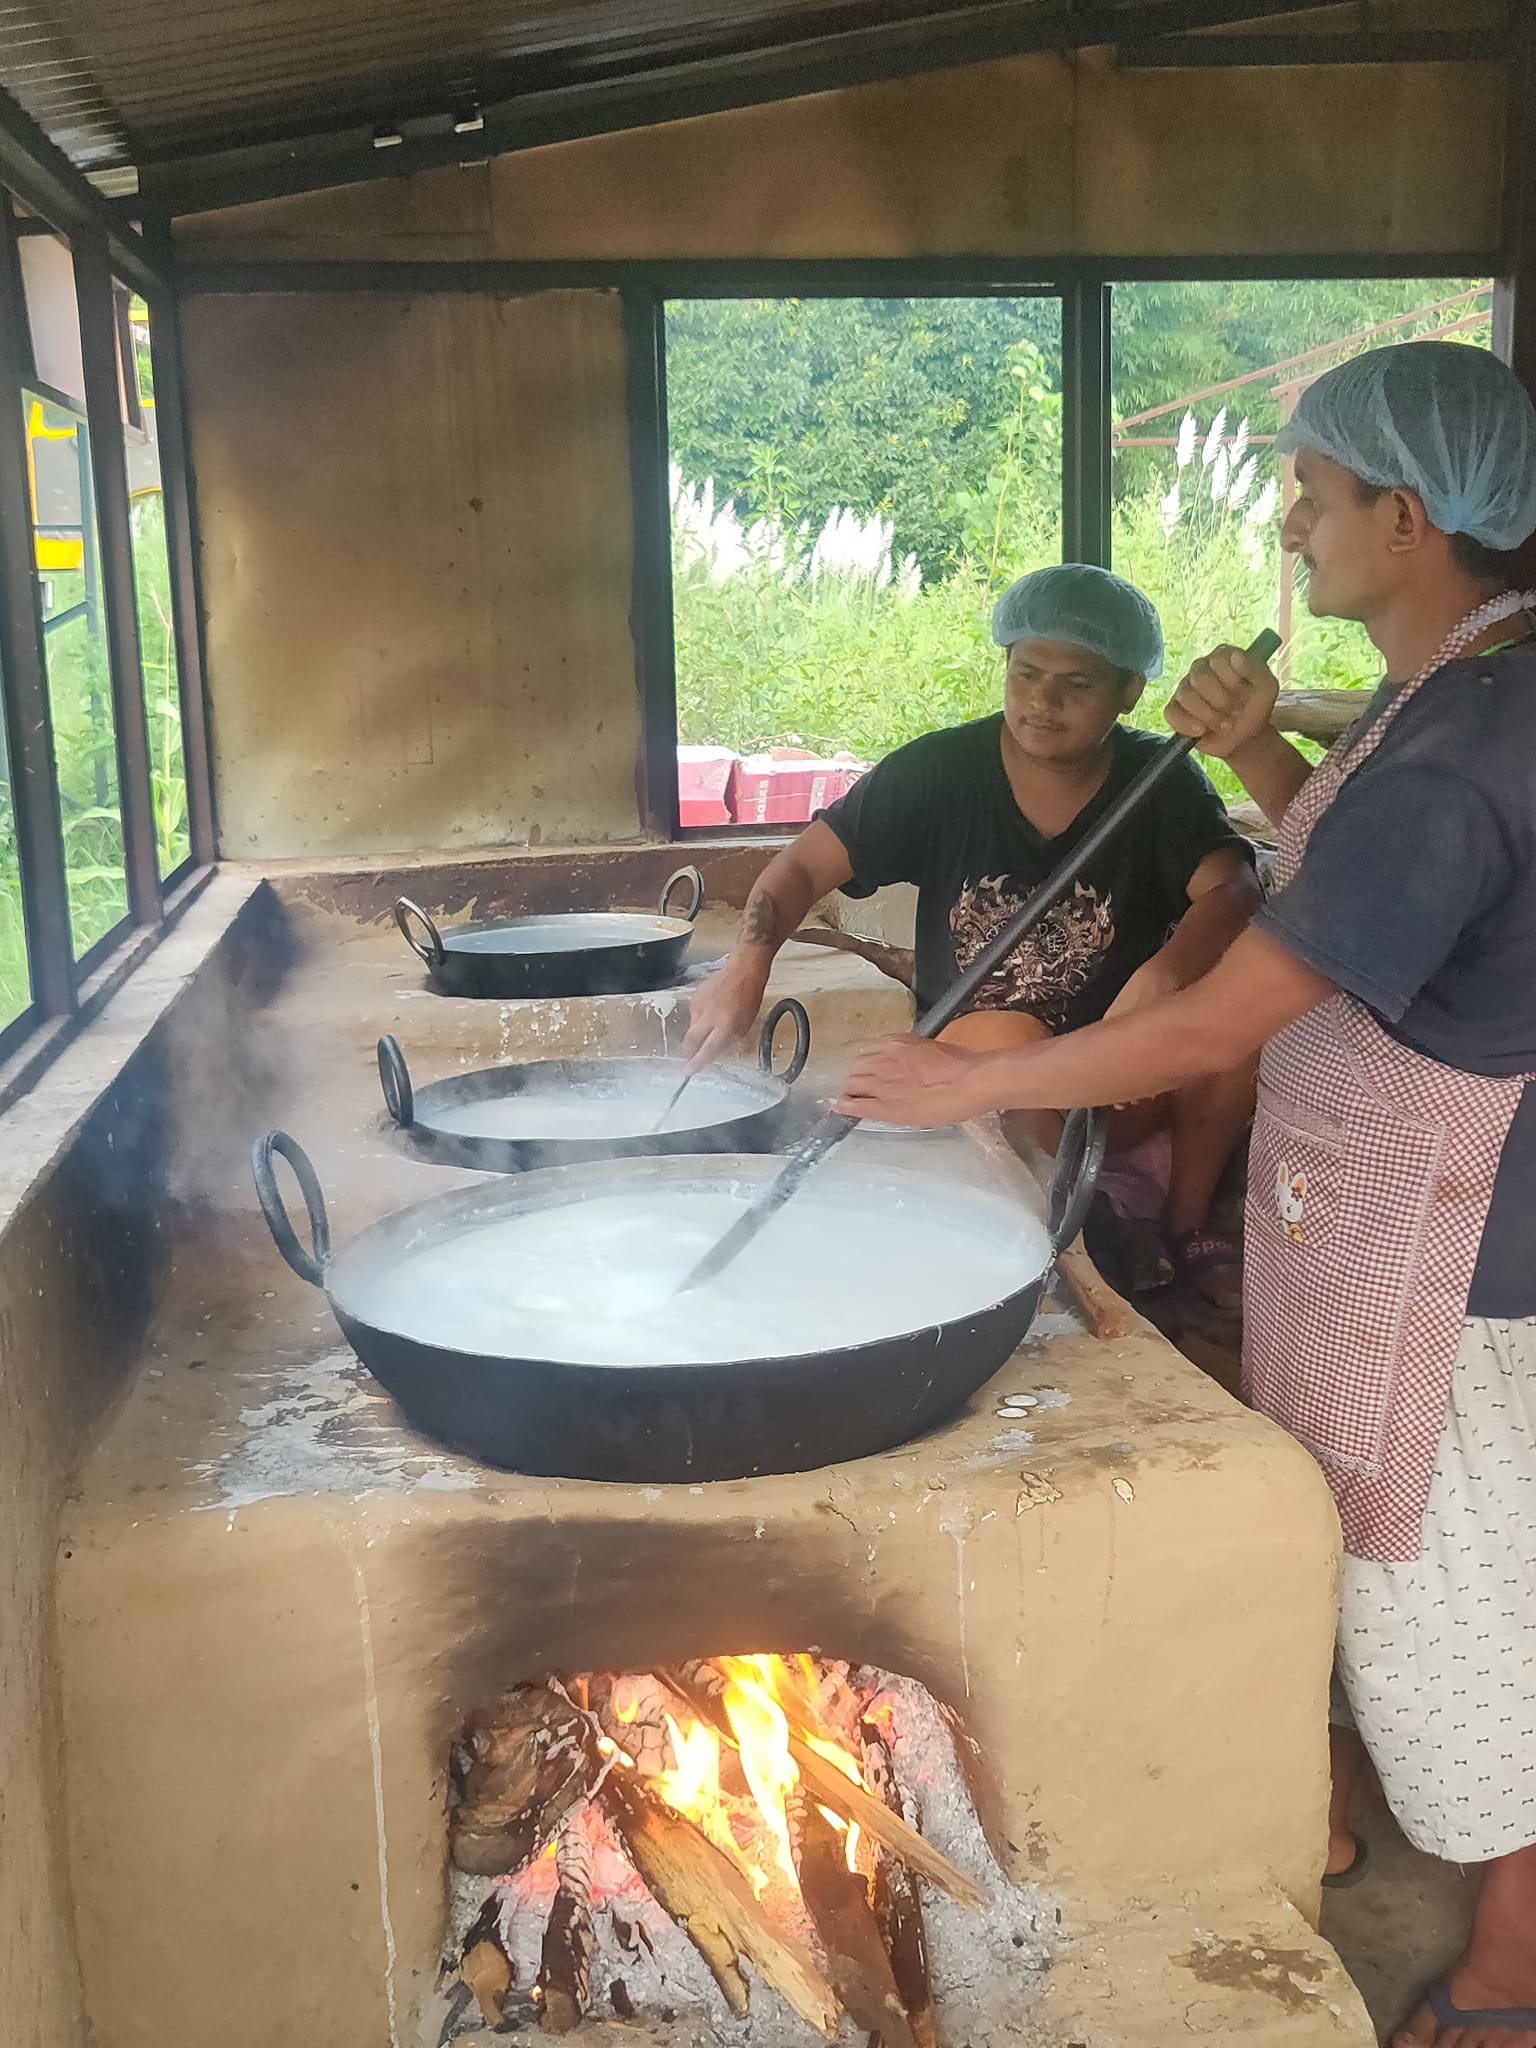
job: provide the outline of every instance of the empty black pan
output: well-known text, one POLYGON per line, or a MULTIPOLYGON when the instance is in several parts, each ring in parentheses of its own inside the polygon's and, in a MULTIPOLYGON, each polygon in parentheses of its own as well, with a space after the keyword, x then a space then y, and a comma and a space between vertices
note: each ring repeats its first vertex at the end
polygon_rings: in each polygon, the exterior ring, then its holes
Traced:
POLYGON ((386 1109, 418 1157, 433 1163, 501 1173, 610 1157, 719 1151, 746 1153, 772 1150, 784 1124, 790 1089, 805 1065, 810 1043, 809 1018, 800 1002, 786 997, 771 1009, 760 1032, 757 1067, 738 1060, 716 1063, 695 1075, 669 1114, 664 1115, 686 1070, 681 1062, 659 1056, 541 1060, 467 1072, 414 1088, 398 1041, 388 1034, 377 1042, 380 1079, 386 1109), (773 1073, 773 1046, 776 1029, 786 1017, 793 1020, 796 1043, 783 1074, 773 1073))
POLYGON ((674 872, 662 891, 656 915, 618 911, 534 914, 440 926, 419 906, 403 896, 393 912, 402 935, 427 966, 431 986, 441 994, 479 998, 525 999, 635 992, 664 986, 677 978, 704 894, 703 877, 691 865, 674 872), (679 882, 689 883, 690 900, 682 917, 669 914, 667 906, 679 882))
MULTIPOLYGON (((741 1353, 704 1362, 575 1363, 520 1349, 516 1315, 493 1315, 497 1346, 484 1352, 465 1339, 463 1283, 445 1289, 430 1278, 435 1254, 490 1226, 614 1195, 643 1211, 646 1224, 664 1241, 669 1200, 728 1188, 737 1200, 772 1181, 779 1162, 759 1155, 634 1158, 548 1168, 452 1190, 377 1221, 333 1252, 324 1199, 310 1159, 287 1133, 270 1132, 253 1147, 252 1166, 261 1207, 283 1258, 300 1277, 324 1291, 350 1347, 424 1435, 493 1464, 528 1474, 629 1482, 705 1481, 801 1471, 866 1456, 910 1440, 947 1419, 998 1370, 1029 1330, 1058 1252, 1080 1229, 1103 1152, 1103 1126, 1082 1110, 1067 1119, 1042 1230, 1011 1194, 844 1156, 828 1163, 803 1201, 828 1205, 827 1271, 881 1300, 891 1277, 878 1260, 856 1272, 843 1256, 842 1224, 860 1201, 928 1206, 934 1218, 934 1257, 904 1262, 907 1289, 943 1286, 946 1246, 985 1234, 1020 1251, 1001 1292, 988 1288, 960 1307, 915 1313, 906 1329, 833 1348, 813 1342, 786 1356, 754 1351, 755 1321, 742 1317, 741 1353), (300 1242, 275 1181, 275 1155, 290 1162, 308 1211, 310 1244, 300 1242)), ((781 1293, 791 1303, 803 1274, 788 1266, 781 1293)))

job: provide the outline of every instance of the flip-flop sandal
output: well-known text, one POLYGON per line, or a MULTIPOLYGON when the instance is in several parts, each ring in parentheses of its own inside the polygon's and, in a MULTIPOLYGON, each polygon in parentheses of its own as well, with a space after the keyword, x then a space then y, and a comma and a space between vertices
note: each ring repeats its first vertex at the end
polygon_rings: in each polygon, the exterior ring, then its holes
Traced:
POLYGON ((1367 1873, 1370 1857, 1368 1845, 1362 1837, 1354 1836, 1355 1852, 1350 1864, 1338 1872, 1325 1874, 1321 1881, 1324 1888, 1333 1889, 1344 1889, 1352 1887, 1359 1883, 1367 1873))
POLYGON ((1454 2028, 1504 2029, 1512 2032, 1536 2031, 1536 2006, 1498 2008, 1460 2009, 1451 1998, 1446 1978, 1434 1980, 1425 1992, 1425 2000, 1441 2032, 1454 2028))
POLYGON ((1227 1313, 1236 1314, 1241 1309, 1242 1240, 1233 1234, 1208 1229, 1193 1231, 1170 1242, 1170 1253, 1177 1274, 1212 1306, 1227 1313), (1212 1292, 1210 1282, 1217 1273, 1225 1271, 1234 1277, 1231 1291, 1212 1292))

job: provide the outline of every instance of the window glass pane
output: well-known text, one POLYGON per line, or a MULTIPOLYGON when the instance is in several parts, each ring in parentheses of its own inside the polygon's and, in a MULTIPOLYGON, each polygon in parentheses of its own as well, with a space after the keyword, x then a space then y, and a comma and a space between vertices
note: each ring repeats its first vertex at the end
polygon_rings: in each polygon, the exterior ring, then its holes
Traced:
POLYGON ((23 392, 34 523, 34 562, 39 584, 56 769, 59 784, 73 947, 77 958, 127 914, 127 902, 114 728, 87 427, 82 417, 46 398, 23 392))
MULTIPOLYGON (((1272 440, 1306 384, 1343 359, 1393 341, 1441 336, 1475 346, 1489 346, 1491 285, 1479 280, 1335 280, 1162 282, 1118 285, 1113 289, 1113 547, 1115 568, 1144 588, 1160 609, 1167 645, 1167 673, 1144 697, 1135 722, 1160 728, 1162 704, 1192 659, 1220 640, 1245 640, 1272 624, 1286 637, 1278 672, 1293 687, 1373 687, 1380 663, 1362 628, 1344 621, 1312 618, 1306 606, 1305 571, 1279 548, 1279 530, 1291 489, 1290 464, 1276 459, 1272 440)), ((1205 765, 1227 795, 1242 793, 1223 763, 1205 765)))
POLYGON ((144 301, 136 296, 122 301, 125 317, 118 330, 126 342, 124 405, 127 474, 130 497, 132 549, 158 863, 162 879, 180 865, 190 851, 179 688, 151 358, 150 312, 144 301))
POLYGON ((3 724, 0 724, 0 1030, 10 1023, 30 1003, 30 984, 20 887, 19 854, 3 724))
POLYGON ((684 823, 803 819, 830 787, 783 756, 873 760, 922 732, 996 709, 1002 672, 987 626, 992 596, 1018 574, 1061 556, 1060 303, 1056 297, 686 300, 667 305, 667 377, 679 742, 711 753, 683 759, 684 823), (772 748, 782 759, 772 778, 758 772, 745 796, 731 756, 762 756, 772 748))
POLYGON ((42 386, 84 410, 85 396, 79 319, 72 254, 67 240, 51 232, 33 232, 39 225, 32 216, 21 216, 18 249, 33 358, 33 375, 42 386))

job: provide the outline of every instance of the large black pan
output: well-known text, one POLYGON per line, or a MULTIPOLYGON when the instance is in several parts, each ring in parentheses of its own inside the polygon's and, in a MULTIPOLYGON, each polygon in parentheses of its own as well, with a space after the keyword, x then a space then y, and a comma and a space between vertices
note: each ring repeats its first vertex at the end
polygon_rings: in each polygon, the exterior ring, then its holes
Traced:
POLYGON ((809 1018, 799 1001, 787 997, 772 1007, 761 1029, 757 1068, 740 1061, 720 1062, 694 1076, 671 1118, 655 1130, 685 1071, 681 1062, 656 1056, 533 1061, 462 1073, 414 1089, 400 1045, 390 1034, 377 1041, 380 1081, 386 1109, 418 1157, 433 1163, 501 1173, 615 1157, 670 1153, 771 1151, 782 1131, 790 1087, 804 1068, 810 1045, 809 1018), (548 1136, 496 1135, 495 1112, 504 1103, 525 1114, 518 1119, 526 1125, 541 1106, 551 1111, 548 1136), (559 1136, 559 1112, 565 1105, 600 1122, 606 1112, 623 1135, 559 1136), (776 1028, 787 1017, 794 1021, 795 1046, 783 1075, 773 1072, 773 1045, 776 1028))
MULTIPOLYGON (((532 1475, 656 1483, 715 1480, 804 1470, 866 1456, 910 1440, 947 1419, 1000 1368, 1029 1330, 1057 1251, 1081 1228, 1103 1152, 1103 1127, 1086 1112, 1070 1116, 1046 1203, 1052 1256, 1041 1273, 1006 1298, 953 1321, 830 1352, 686 1365, 578 1365, 516 1355, 481 1355, 421 1341, 376 1324, 370 1317, 370 1277, 403 1256, 511 1214, 595 1194, 625 1192, 643 1203, 650 1188, 770 1182, 778 1162, 762 1155, 618 1160, 546 1169, 450 1192, 386 1217, 333 1254, 323 1194, 309 1158, 286 1132, 267 1133, 252 1149, 257 1195, 279 1250, 296 1273, 324 1292, 354 1352, 398 1402, 407 1419, 429 1437, 493 1464, 532 1475), (275 1182, 274 1155, 290 1161, 308 1212, 311 1245, 300 1244, 275 1182)), ((1012 1197, 996 1197, 1016 1215, 1012 1197)))
POLYGON ((632 992, 665 986, 677 977, 704 894, 703 877, 691 865, 674 872, 662 891, 656 915, 623 911, 535 914, 441 926, 409 898, 398 899, 394 914, 402 935, 427 966, 430 984, 440 993, 462 997, 515 999, 566 997, 632 992), (691 895, 683 916, 670 915, 667 906, 677 884, 687 881, 691 895), (413 919, 425 936, 418 937, 411 927, 413 919))

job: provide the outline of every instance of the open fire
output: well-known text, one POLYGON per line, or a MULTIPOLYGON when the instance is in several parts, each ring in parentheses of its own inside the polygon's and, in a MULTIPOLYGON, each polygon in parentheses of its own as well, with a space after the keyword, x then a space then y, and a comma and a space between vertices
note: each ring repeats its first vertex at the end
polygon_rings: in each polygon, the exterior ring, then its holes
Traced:
POLYGON ((921 1883, 970 1908, 983 1904, 980 1886, 923 1837, 917 1800, 896 1769, 900 1684, 871 1669, 805 1656, 724 1657, 641 1674, 553 1677, 519 1687, 468 1723, 453 1755, 450 1849, 458 1870, 493 1880, 459 1947, 456 2010, 468 2024, 498 2025, 521 2004, 547 2032, 568 2033, 597 2011, 631 2019, 654 1989, 657 1909, 691 1942, 731 2016, 745 2020, 754 1979, 827 2041, 845 2015, 883 2048, 934 2048, 936 2038, 921 1883))

